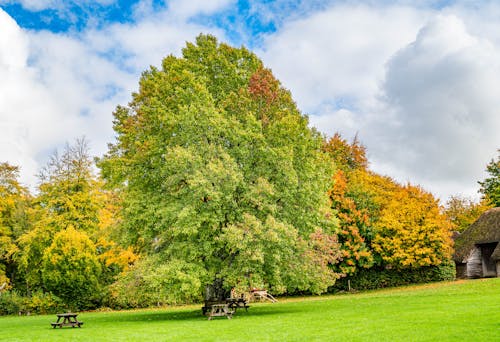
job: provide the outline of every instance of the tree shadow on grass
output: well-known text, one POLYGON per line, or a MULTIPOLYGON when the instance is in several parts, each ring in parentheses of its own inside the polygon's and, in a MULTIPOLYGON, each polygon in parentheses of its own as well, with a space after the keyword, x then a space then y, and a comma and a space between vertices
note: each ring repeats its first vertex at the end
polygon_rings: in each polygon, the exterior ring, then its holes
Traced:
POLYGON ((179 311, 149 312, 148 311, 138 312, 117 312, 110 315, 99 315, 94 318, 89 318, 89 320, 103 322, 135 322, 158 321, 180 321, 197 320, 202 317, 201 310, 179 311))
MULTIPOLYGON (((87 318, 83 317, 81 318, 90 321, 106 323, 107 322, 141 322, 164 321, 194 321, 207 320, 207 316, 202 315, 201 306, 200 309, 192 310, 174 310, 170 311, 166 310, 161 312, 154 311, 154 312, 145 311, 137 312, 117 312, 107 315, 105 314, 87 318)), ((256 317, 292 314, 295 312, 303 311, 295 307, 286 307, 281 306, 277 307, 271 306, 259 306, 255 308, 249 308, 248 311, 242 310, 238 310, 233 314, 233 318, 256 317)))

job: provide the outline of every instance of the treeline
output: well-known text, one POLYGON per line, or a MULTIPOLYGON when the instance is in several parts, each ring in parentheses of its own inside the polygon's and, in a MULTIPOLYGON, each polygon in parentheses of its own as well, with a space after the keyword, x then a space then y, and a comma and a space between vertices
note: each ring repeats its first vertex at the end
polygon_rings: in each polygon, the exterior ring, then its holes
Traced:
POLYGON ((243 48, 234 48, 217 42, 213 36, 200 35, 194 44, 188 43, 180 57, 168 56, 163 61, 161 69, 152 68, 142 74, 138 91, 127 106, 119 106, 114 113, 115 140, 104 157, 97 159, 98 175, 84 139, 67 146, 61 155, 55 154, 41 171, 36 193, 32 194, 18 182, 18 167, 0 163, 0 287, 0 313, 57 311, 62 308, 77 310, 105 307, 125 308, 201 301, 205 285, 216 282, 243 292, 252 287, 267 288, 275 294, 320 293, 342 289, 347 282, 358 289, 454 278, 451 232, 456 226, 442 211, 437 200, 418 186, 403 185, 369 170, 364 146, 356 139, 350 143, 337 134, 328 140, 309 126, 307 117, 300 113, 288 92, 254 54, 243 48))
POLYGON ((0 164, 0 286, 4 287, 0 295, 0 313, 35 312, 47 312, 68 309, 94 308, 105 304, 110 295, 110 285, 114 283, 119 274, 126 271, 138 258, 132 247, 121 247, 115 235, 119 214, 119 201, 116 193, 103 189, 103 183, 93 172, 94 166, 85 140, 79 139, 73 146, 67 145, 61 155, 54 154, 38 176, 39 182, 36 194, 32 194, 18 182, 18 168, 4 163, 0 164))

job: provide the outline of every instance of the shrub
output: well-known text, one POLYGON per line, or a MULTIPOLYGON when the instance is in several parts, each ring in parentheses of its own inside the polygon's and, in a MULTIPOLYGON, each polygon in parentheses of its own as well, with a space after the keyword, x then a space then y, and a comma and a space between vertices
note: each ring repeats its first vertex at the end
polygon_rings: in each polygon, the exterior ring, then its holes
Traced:
POLYGON ((54 313, 65 310, 65 306, 62 300, 58 297, 50 293, 40 291, 36 291, 38 292, 33 293, 30 298, 25 298, 26 304, 25 310, 26 310, 32 313, 41 314, 45 314, 54 313))
POLYGON ((184 272, 186 265, 181 262, 174 264, 161 265, 157 259, 149 258, 137 263, 129 272, 125 273, 113 284, 110 287, 109 303, 103 301, 104 304, 116 309, 129 308, 137 308, 184 303, 191 303, 201 300, 201 285, 196 278, 189 276, 189 273, 184 272), (173 281, 172 272, 182 276, 179 281, 173 281))
POLYGON ((411 284, 455 280, 455 266, 451 261, 437 266, 429 266, 411 269, 387 269, 383 267, 373 267, 369 269, 361 269, 354 275, 340 279, 334 286, 330 288, 329 292, 345 291, 349 290, 349 280, 351 289, 360 290, 366 290, 407 285, 411 284))
POLYGON ((53 294, 40 291, 35 292, 29 297, 23 296, 16 291, 11 291, 0 294, 0 315, 35 314, 46 314, 59 312, 65 310, 66 307, 62 300, 53 294))
POLYGON ((101 273, 101 266, 95 251, 95 246, 86 233, 77 230, 72 227, 68 228, 59 232, 55 235, 51 245, 45 250, 42 262, 42 277, 44 282, 45 288, 62 299, 68 304, 70 309, 88 309, 94 307, 93 300, 100 291, 100 285, 99 281, 101 273))
POLYGON ((0 293, 0 315, 8 315, 17 314, 25 310, 26 299, 24 298, 15 291, 6 292, 0 293))

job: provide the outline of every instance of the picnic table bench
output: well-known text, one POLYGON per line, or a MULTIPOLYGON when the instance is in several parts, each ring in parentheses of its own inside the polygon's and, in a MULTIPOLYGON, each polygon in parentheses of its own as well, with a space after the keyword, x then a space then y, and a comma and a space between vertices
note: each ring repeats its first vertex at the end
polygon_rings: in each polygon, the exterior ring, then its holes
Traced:
POLYGON ((227 303, 225 304, 212 304, 209 312, 208 313, 208 320, 211 320, 213 316, 214 317, 220 317, 225 316, 229 319, 231 319, 235 309, 231 309, 227 303))
POLYGON ((244 308, 247 312, 249 307, 245 294, 237 295, 233 287, 230 291, 223 287, 222 279, 216 279, 213 284, 206 285, 205 290, 205 297, 204 304, 202 307, 202 314, 208 316, 209 321, 213 317, 226 316, 229 320, 238 308, 244 308))
POLYGON ((224 305, 225 303, 228 307, 228 308, 234 311, 239 308, 243 308, 247 311, 250 306, 247 304, 247 300, 244 298, 227 298, 224 300, 205 300, 204 306, 202 307, 202 311, 203 315, 205 315, 210 311, 212 310, 213 305, 220 304, 224 305))
POLYGON ((235 310, 239 308, 243 308, 247 311, 250 306, 248 305, 246 299, 242 297, 238 298, 228 298, 227 297, 226 302, 230 308, 235 310))
POLYGON ((57 322, 52 322, 51 324, 53 328, 59 327, 60 328, 67 326, 75 327, 79 327, 80 328, 83 323, 83 322, 77 320, 77 315, 79 314, 71 313, 63 313, 61 314, 56 314, 57 318, 57 322))

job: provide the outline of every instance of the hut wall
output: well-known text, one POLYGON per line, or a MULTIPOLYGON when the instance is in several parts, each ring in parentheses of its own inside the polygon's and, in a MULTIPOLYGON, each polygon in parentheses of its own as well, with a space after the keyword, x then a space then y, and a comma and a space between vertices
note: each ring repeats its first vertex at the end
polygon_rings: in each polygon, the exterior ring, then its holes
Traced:
POLYGON ((482 244, 478 246, 481 250, 481 255, 483 271, 483 277, 496 277, 497 275, 496 262, 491 257, 498 243, 494 242, 496 243, 492 243, 482 244))
POLYGON ((458 262, 455 264, 456 268, 456 278, 461 279, 463 279, 467 278, 467 265, 464 263, 458 263, 458 262))
POLYGON ((482 277, 482 273, 483 269, 482 264, 481 251, 476 245, 472 251, 467 260, 467 277, 470 278, 478 278, 482 277))
POLYGON ((496 268, 497 272, 496 276, 499 277, 500 277, 500 260, 497 260, 496 263, 496 268))

